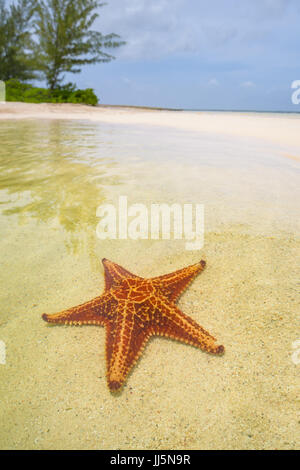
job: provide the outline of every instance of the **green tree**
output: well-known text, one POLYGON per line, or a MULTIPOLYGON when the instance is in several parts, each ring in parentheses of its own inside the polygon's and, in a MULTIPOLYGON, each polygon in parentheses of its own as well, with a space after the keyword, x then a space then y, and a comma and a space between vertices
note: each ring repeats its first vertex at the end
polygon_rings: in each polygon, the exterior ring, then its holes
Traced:
POLYGON ((36 54, 38 68, 47 82, 51 90, 57 88, 63 81, 65 72, 80 73, 82 65, 111 61, 114 57, 103 50, 116 48, 126 43, 119 40, 119 36, 113 33, 104 36, 101 32, 90 30, 98 15, 97 9, 105 5, 97 0, 38 0, 37 13, 35 33, 38 40, 36 54))
POLYGON ((28 0, 20 0, 10 4, 9 8, 5 8, 5 0, 0 0, 0 79, 5 81, 12 78, 25 81, 36 77, 34 60, 33 55, 33 43, 31 33, 35 8, 35 2, 28 0))

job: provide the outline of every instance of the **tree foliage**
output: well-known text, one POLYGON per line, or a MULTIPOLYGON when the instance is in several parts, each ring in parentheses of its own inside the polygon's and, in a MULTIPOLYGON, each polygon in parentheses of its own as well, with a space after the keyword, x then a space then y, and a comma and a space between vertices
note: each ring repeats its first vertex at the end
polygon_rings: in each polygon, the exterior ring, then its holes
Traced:
POLYGON ((35 10, 35 2, 28 0, 19 0, 11 4, 6 9, 4 0, 0 0, 0 79, 5 81, 11 78, 26 80, 31 79, 36 77, 34 60, 33 55, 33 42, 31 32, 35 10))
POLYGON ((112 33, 104 36, 101 32, 91 29, 98 16, 97 9, 105 5, 97 0, 39 0, 37 3, 35 29, 35 34, 37 38, 36 52, 37 68, 41 71, 42 75, 46 80, 50 89, 55 89, 60 85, 64 78, 64 73, 68 72, 75 73, 80 73, 82 65, 110 61, 115 58, 103 49, 108 50, 118 47, 125 43, 119 40, 119 35, 112 33))

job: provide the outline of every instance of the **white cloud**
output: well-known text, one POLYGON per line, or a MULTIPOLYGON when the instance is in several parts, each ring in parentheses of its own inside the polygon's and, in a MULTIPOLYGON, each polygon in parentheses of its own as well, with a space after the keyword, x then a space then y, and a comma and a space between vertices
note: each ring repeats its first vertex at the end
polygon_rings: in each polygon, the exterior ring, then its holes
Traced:
POLYGON ((253 88, 255 87, 255 83, 252 81, 245 81, 241 83, 241 87, 246 88, 253 88))
POLYGON ((209 80, 208 84, 211 86, 219 86, 219 83, 217 79, 215 78, 213 78, 209 80))
MULTIPOLYGON (((209 0, 188 0, 121 0, 109 0, 108 4, 99 10, 100 15, 96 25, 101 32, 105 33, 116 32, 128 43, 121 48, 113 51, 118 58, 129 61, 154 60, 192 55, 211 63, 225 62, 256 63, 260 60, 263 64, 266 58, 275 64, 279 53, 284 61, 284 55, 280 51, 280 47, 284 39, 287 49, 290 31, 299 27, 299 0, 251 0, 240 2, 236 0, 209 0)), ((287 62, 291 58, 285 54, 287 62)))
POLYGON ((98 24, 99 29, 105 33, 116 32, 128 43, 117 52, 118 57, 125 59, 150 59, 185 53, 199 54, 212 46, 218 47, 223 45, 236 36, 236 27, 231 23, 226 26, 222 17, 216 18, 214 12, 207 12, 206 2, 192 0, 189 9, 185 0, 111 0, 108 5, 101 9, 98 24))

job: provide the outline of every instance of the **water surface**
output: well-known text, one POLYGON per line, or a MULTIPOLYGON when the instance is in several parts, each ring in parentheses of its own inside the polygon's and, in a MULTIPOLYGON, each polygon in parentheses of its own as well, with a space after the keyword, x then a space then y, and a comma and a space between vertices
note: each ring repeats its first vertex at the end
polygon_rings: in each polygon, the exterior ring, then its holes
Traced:
POLYGON ((281 147, 253 139, 209 135, 158 127, 114 125, 72 120, 29 120, 0 122, 0 224, 1 228, 0 249, 1 273, 0 339, 6 342, 7 358, 6 365, 1 365, 1 417, 0 446, 4 448, 260 448, 296 448, 298 436, 296 381, 297 366, 291 360, 292 344, 297 338, 296 284, 298 275, 297 253, 298 249, 299 163, 286 155, 295 154, 295 149, 281 147), (155 276, 206 259, 208 268, 193 284, 180 301, 180 307, 215 335, 227 347, 224 358, 214 358, 190 347, 161 339, 151 341, 119 398, 111 396, 105 378, 104 330, 100 328, 50 327, 40 320, 43 312, 51 313, 83 302, 99 294, 103 288, 103 270, 100 261, 104 256, 143 276, 155 276), (99 240, 96 235, 96 208, 103 203, 117 203, 120 195, 126 195, 129 203, 200 203, 205 205, 205 245, 201 251, 186 251, 184 240, 99 240))

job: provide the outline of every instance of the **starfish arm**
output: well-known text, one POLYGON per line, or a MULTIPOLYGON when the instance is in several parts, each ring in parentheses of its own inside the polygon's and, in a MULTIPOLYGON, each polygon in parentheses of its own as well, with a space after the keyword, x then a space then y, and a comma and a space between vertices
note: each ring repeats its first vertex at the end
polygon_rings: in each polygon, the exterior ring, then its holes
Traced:
POLYGON ((155 334, 171 338, 192 345, 201 349, 204 351, 215 354, 222 354, 224 351, 224 345, 216 345, 216 339, 191 318, 183 313, 183 312, 174 305, 168 304, 162 301, 161 301, 159 306, 159 311, 156 312, 156 318, 154 318, 154 330, 155 334))
POLYGON ((105 289, 106 291, 113 287, 118 287, 122 281, 122 280, 126 278, 130 278, 141 279, 141 278, 130 272, 125 269, 119 265, 103 257, 102 262, 104 267, 105 275, 105 289))
POLYGON ((171 302, 176 302, 181 294, 198 274, 205 268, 206 263, 203 259, 200 262, 182 269, 169 274, 163 275, 158 277, 152 278, 153 282, 171 302))
POLYGON ((141 354, 149 337, 153 335, 165 336, 197 347, 214 354, 220 354, 224 352, 224 346, 216 344, 216 339, 193 320, 178 309, 175 304, 182 292, 200 271, 204 270, 205 264, 203 260, 196 264, 169 274, 149 279, 145 279, 135 275, 113 262, 103 259, 105 274, 105 290, 103 294, 85 303, 54 314, 43 314, 42 318, 48 323, 72 324, 76 325, 87 324, 102 325, 106 327, 106 347, 107 379, 110 390, 115 391, 121 388, 133 366, 141 354))
POLYGON ((117 391, 122 387, 127 377, 129 372, 136 362, 141 354, 149 337, 151 336, 152 332, 148 325, 142 324, 140 320, 135 314, 135 310, 134 303, 130 302, 120 302, 117 310, 116 321, 109 323, 106 330, 106 349, 107 371, 107 379, 108 385, 111 391, 117 391))
POLYGON ((105 326, 112 315, 115 307, 117 303, 113 296, 108 292, 89 301, 80 305, 62 311, 55 314, 48 314, 44 313, 42 317, 46 322, 53 323, 76 325, 91 324, 105 326))

